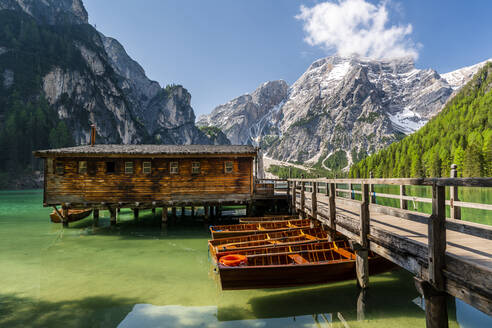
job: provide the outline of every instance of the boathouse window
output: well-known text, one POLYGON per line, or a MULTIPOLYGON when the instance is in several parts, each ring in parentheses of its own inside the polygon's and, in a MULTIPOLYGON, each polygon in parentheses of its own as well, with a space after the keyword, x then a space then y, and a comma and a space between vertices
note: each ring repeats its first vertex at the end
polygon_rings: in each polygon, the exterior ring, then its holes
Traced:
POLYGON ((56 163, 56 174, 59 175, 63 175, 65 170, 64 165, 63 163, 56 163))
POLYGON ((144 161, 142 166, 142 170, 144 174, 150 174, 151 172, 151 162, 149 161, 144 161))
POLYGON ((115 173, 115 162, 106 162, 106 173, 110 174, 115 173))
POLYGON ((225 173, 232 173, 233 171, 233 162, 231 161, 226 161, 225 164, 225 173))
POLYGON ((173 174, 178 174, 178 162, 170 162, 170 173, 173 174))
POLYGON ((125 162, 125 174, 133 174, 134 170, 133 166, 133 162, 125 162))
POLYGON ((200 166, 200 162, 192 162, 192 174, 200 174, 201 168, 200 166))
POLYGON ((79 162, 78 163, 78 170, 79 174, 86 174, 87 172, 87 161, 81 161, 79 162))

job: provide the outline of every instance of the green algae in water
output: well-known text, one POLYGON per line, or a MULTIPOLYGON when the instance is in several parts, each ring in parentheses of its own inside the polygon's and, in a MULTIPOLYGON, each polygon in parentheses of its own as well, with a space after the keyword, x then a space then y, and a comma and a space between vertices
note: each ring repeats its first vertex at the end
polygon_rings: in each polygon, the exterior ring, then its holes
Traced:
MULTIPOLYGON (((122 210, 119 226, 109 228, 108 213, 102 211, 100 222, 103 227, 93 228, 90 218, 74 224, 68 230, 49 222, 50 209, 42 208, 42 193, 38 191, 18 192, 0 192, 0 302, 0 326, 11 327, 256 327, 327 327, 326 322, 332 322, 334 327, 342 327, 341 317, 352 327, 420 327, 425 325, 425 315, 419 304, 419 295, 414 288, 412 276, 402 270, 371 277, 371 287, 367 293, 364 320, 358 321, 357 304, 359 292, 353 281, 311 287, 264 290, 221 291, 208 257, 207 239, 209 235, 205 225, 186 219, 171 226, 166 230, 161 230, 158 225, 159 212, 155 221, 150 213, 143 212, 138 223, 133 222, 131 212, 122 210)), ((450 327, 475 327, 492 326, 490 318, 465 304, 449 298, 450 327)))

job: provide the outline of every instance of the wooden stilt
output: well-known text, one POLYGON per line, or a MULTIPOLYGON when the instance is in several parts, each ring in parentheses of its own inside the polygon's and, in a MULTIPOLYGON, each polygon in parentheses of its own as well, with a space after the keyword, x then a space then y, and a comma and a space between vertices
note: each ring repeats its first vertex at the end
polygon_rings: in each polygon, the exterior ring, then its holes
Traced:
POLYGON ((97 226, 99 222, 99 209, 93 209, 93 222, 95 226, 97 226))
POLYGON ((367 299, 367 289, 360 289, 357 301, 357 320, 360 321, 365 320, 365 315, 367 299))
POLYGON ((117 210, 114 208, 109 208, 110 216, 110 225, 116 225, 117 221, 117 217, 116 216, 117 210))
POLYGON ((191 208, 191 217, 194 217, 195 215, 195 208, 193 205, 191 208))
POLYGON ((176 218, 176 207, 172 207, 172 214, 173 218, 176 218))
POLYGON ((139 217, 139 210, 138 208, 134 208, 133 210, 134 218, 135 221, 138 221, 139 217))
POLYGON ((362 201, 360 211, 360 223, 361 227, 360 236, 360 249, 355 249, 356 253, 356 267, 357 279, 358 285, 362 288, 368 288, 369 282, 369 273, 368 254, 369 242, 368 238, 369 230, 369 185, 363 184, 361 185, 362 195, 362 201))
POLYGON ((364 289, 369 287, 369 275, 368 254, 368 250, 363 248, 360 249, 355 251, 356 255, 356 267, 357 283, 360 288, 364 289))
POLYGON ((180 212, 181 216, 185 216, 186 212, 185 213, 185 208, 183 205, 181 208, 181 214, 180 212))
POLYGON ((62 217, 63 221, 63 227, 68 227, 69 225, 68 218, 69 214, 68 210, 69 210, 67 206, 63 206, 62 209, 63 219, 62 217))
POLYGON ((204 218, 205 222, 208 222, 209 220, 209 207, 206 203, 206 205, 204 205, 204 218))
POLYGON ((152 213, 153 217, 155 217, 156 211, 155 207, 152 207, 152 213))
POLYGON ((447 296, 445 292, 441 292, 436 289, 428 282, 419 278, 415 277, 414 279, 416 288, 423 297, 425 301, 426 323, 427 328, 448 328, 448 323, 447 302, 446 300, 447 296))
POLYGON ((161 222, 163 225, 167 224, 168 218, 168 209, 167 207, 163 207, 162 210, 161 222))

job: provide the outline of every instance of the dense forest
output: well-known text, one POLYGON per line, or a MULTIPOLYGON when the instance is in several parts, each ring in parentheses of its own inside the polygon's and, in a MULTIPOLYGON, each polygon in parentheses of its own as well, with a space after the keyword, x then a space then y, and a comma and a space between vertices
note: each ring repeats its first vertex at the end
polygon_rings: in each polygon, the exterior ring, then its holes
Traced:
POLYGON ((441 112, 417 132, 386 148, 352 166, 349 173, 350 177, 369 177, 371 170, 375 177, 449 177, 451 164, 458 164, 458 177, 475 177, 492 176, 492 63, 487 63, 473 78, 468 84, 461 89, 458 93, 444 108, 441 112))
POLYGON ((73 138, 66 124, 62 121, 44 98, 41 90, 42 86, 42 77, 55 65, 59 67, 83 70, 87 66, 74 44, 74 39, 90 47, 95 31, 90 25, 74 25, 52 26, 40 24, 26 14, 3 9, 0 13, 0 43, 5 50, 0 56, 0 182, 4 188, 12 177, 24 175, 40 169, 41 163, 32 156, 33 150, 55 147, 69 146, 74 144, 73 138))

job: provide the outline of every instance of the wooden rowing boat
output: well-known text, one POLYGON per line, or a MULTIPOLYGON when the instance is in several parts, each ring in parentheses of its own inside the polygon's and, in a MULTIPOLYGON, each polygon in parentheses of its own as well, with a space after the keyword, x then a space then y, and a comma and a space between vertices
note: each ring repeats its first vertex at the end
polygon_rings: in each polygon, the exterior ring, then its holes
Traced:
MULTIPOLYGON (((229 267, 219 263, 218 268, 221 284, 223 290, 238 289, 273 288, 313 284, 317 284, 354 279, 356 276, 354 254, 345 249, 350 255, 344 254, 334 249, 324 249, 320 250, 310 250, 295 252, 267 254, 247 255, 247 265, 229 267)), ((371 253, 369 259, 369 274, 376 274, 385 272, 394 268, 394 264, 382 258, 371 253)))
POLYGON ((255 223, 245 224, 222 225, 212 226, 210 227, 210 231, 212 235, 212 239, 221 238, 233 237, 237 236, 253 234, 261 234, 265 233, 283 231, 291 229, 296 229, 309 227, 313 224, 311 220, 305 219, 298 220, 293 220, 274 222, 255 223))
POLYGON ((261 247, 256 247, 236 249, 234 250, 220 251, 215 254, 215 260, 216 262, 223 256, 234 254, 238 254, 248 256, 252 255, 269 254, 296 253, 305 251, 324 250, 334 249, 336 252, 341 253, 351 259, 355 259, 355 254, 350 251, 350 247, 348 241, 344 240, 340 240, 335 242, 328 241, 327 239, 318 239, 316 240, 311 240, 296 242, 284 242, 261 247))
POLYGON ((278 221, 295 220, 297 216, 287 215, 277 215, 279 216, 274 216, 254 217, 248 217, 240 218, 239 221, 241 223, 254 223, 261 222, 278 221))
POLYGON ((273 245, 291 243, 298 243, 329 238, 328 237, 328 233, 318 226, 318 228, 296 229, 272 233, 243 236, 231 238, 223 238, 211 240, 208 241, 210 253, 214 258, 217 253, 235 250, 243 250, 255 248, 267 247, 273 245))
MULTIPOLYGON (((83 219, 87 217, 92 213, 92 209, 84 209, 78 210, 74 209, 70 209, 69 211, 68 209, 68 222, 75 222, 83 219)), ((56 223, 62 223, 63 221, 58 211, 54 210, 53 211, 50 215, 50 218, 51 222, 56 223)))

